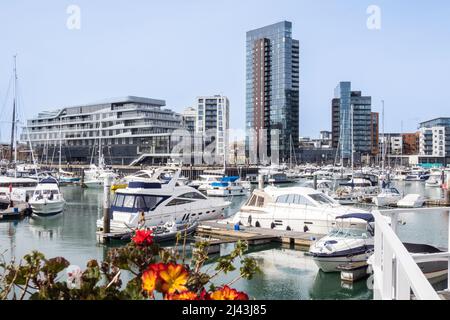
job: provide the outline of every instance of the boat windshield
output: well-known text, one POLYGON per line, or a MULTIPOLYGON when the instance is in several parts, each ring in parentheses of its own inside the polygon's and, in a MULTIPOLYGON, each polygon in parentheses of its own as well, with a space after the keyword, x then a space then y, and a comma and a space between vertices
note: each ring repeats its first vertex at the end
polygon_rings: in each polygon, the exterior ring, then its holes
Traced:
POLYGON ((317 193, 315 194, 309 194, 309 198, 310 196, 312 199, 320 204, 327 204, 332 205, 336 203, 331 199, 329 198, 325 195, 321 193, 317 193))
POLYGON ((140 210, 147 211, 152 211, 156 209, 159 204, 168 198, 167 196, 138 195, 116 194, 115 198, 112 204, 113 209, 117 210, 133 212, 142 211, 140 210))
POLYGON ((340 229, 335 229, 329 234, 335 237, 351 239, 359 239, 361 238, 366 239, 370 237, 372 237, 371 236, 368 231, 363 229, 347 228, 344 228, 340 229))

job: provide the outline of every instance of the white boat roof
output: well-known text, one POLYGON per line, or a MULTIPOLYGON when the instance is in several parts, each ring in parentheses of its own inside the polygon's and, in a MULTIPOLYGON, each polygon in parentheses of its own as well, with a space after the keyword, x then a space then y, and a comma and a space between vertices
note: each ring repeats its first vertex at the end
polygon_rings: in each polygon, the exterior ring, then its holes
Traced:
POLYGON ((316 190, 312 188, 304 187, 297 187, 279 188, 271 186, 264 188, 264 192, 268 194, 273 198, 275 198, 282 195, 289 194, 296 194, 305 195, 307 196, 313 194, 324 194, 320 191, 316 190))
POLYGON ((18 178, 12 177, 0 176, 0 183, 37 183, 37 181, 36 179, 28 178, 18 178))

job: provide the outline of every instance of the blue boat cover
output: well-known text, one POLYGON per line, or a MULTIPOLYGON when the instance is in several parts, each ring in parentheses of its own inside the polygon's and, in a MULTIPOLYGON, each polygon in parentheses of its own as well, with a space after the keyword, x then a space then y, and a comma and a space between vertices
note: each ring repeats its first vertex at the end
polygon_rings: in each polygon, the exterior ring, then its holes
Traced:
POLYGON ((231 176, 227 177, 223 177, 221 180, 221 182, 234 182, 238 180, 239 178, 239 176, 231 176))
POLYGON ((212 181, 211 186, 216 187, 226 187, 228 186, 228 182, 213 182, 212 181))
POLYGON ((342 216, 336 217, 336 219, 348 219, 355 218, 364 220, 368 222, 373 222, 374 220, 374 218, 372 214, 368 213, 355 213, 351 214, 347 214, 342 216))
POLYGON ((38 182, 41 184, 58 184, 58 182, 55 178, 51 177, 47 177, 42 179, 38 182))

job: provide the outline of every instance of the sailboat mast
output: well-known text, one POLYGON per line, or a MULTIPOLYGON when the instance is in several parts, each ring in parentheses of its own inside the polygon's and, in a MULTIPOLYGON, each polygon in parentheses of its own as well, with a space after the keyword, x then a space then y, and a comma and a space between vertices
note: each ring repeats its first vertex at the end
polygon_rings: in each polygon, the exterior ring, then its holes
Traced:
POLYGON ((61 171, 62 152, 62 127, 61 120, 62 122, 61 115, 60 116, 59 134, 59 171, 61 171))
POLYGON ((384 100, 382 100, 382 129, 383 133, 382 148, 382 171, 384 174, 385 166, 385 148, 386 138, 385 133, 384 110, 384 100))
POLYGON ((102 165, 102 118, 102 114, 100 114, 99 131, 99 155, 98 163, 99 169, 102 165))
POLYGON ((10 162, 14 161, 13 160, 13 147, 14 149, 14 160, 17 161, 17 148, 15 140, 16 120, 16 88, 17 80, 16 59, 16 55, 14 55, 14 73, 13 94, 13 102, 12 123, 11 135, 10 148, 10 162))

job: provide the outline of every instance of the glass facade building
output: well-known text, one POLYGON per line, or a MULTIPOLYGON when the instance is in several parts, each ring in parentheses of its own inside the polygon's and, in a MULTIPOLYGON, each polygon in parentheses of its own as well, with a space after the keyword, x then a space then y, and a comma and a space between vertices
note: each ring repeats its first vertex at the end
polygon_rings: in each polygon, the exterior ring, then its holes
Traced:
POLYGON ((247 32, 246 39, 246 127, 247 133, 246 144, 247 156, 249 151, 249 144, 255 144, 267 143, 267 154, 271 156, 271 150, 277 146, 276 141, 271 141, 271 130, 278 130, 279 137, 278 146, 280 161, 287 161, 292 151, 298 147, 299 129, 299 41, 292 38, 292 22, 284 21, 247 32), (263 130, 267 130, 267 136, 262 138, 259 134, 263 130), (255 136, 248 134, 252 130, 257 131, 255 136), (257 141, 252 141, 256 136, 257 141))
POLYGON ((361 91, 352 91, 351 86, 351 82, 340 82, 335 90, 335 97, 332 101, 332 135, 333 147, 338 149, 343 159, 351 159, 352 151, 361 155, 373 155, 377 152, 376 144, 378 140, 378 116, 371 111, 371 96, 362 96, 361 91))
POLYGON ((37 117, 28 120, 21 136, 21 141, 31 144, 34 152, 43 164, 56 163, 59 156, 59 145, 61 140, 62 148, 61 161, 73 163, 98 163, 98 149, 100 145, 105 159, 108 164, 128 165, 139 157, 145 157, 149 164, 166 162, 171 156, 172 145, 179 142, 171 140, 171 133, 182 126, 182 116, 164 107, 166 101, 141 97, 128 96, 106 100, 95 103, 61 108, 54 111, 48 111, 40 112, 37 117))

